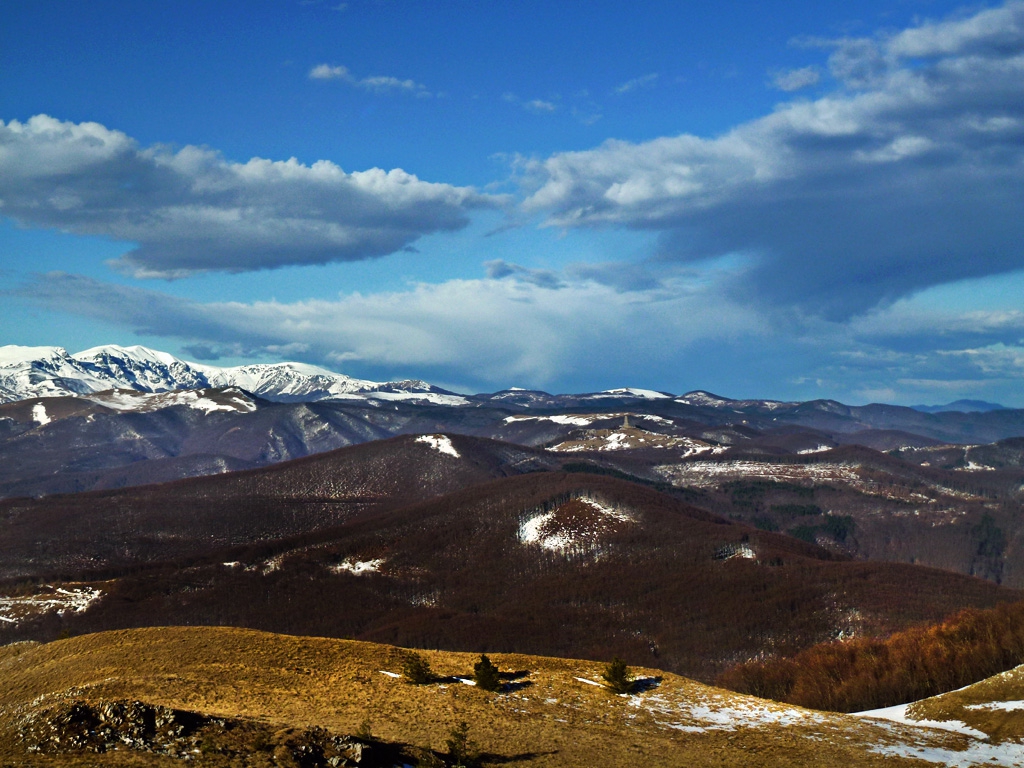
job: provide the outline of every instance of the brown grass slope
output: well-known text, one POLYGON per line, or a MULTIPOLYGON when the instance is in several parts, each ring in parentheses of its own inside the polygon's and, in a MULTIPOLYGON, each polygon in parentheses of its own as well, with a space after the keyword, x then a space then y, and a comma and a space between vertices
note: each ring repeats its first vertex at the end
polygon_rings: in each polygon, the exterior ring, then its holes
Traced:
POLYGON ((54 614, 14 627, 0 625, 0 640, 55 638, 62 630, 77 633, 167 623, 241 626, 279 632, 365 639, 418 647, 485 652, 516 652, 603 659, 614 656, 707 680, 737 661, 795 652, 839 635, 888 633, 921 622, 937 621, 958 609, 1020 599, 1021 594, 981 580, 921 567, 852 561, 810 544, 723 520, 656 491, 611 477, 572 473, 542 472, 495 480, 405 508, 364 518, 318 534, 212 553, 208 557, 126 573, 100 586, 105 596, 85 613, 54 614), (522 538, 528 522, 550 513, 551 535, 575 535, 573 546, 554 550, 522 538), (594 511, 587 498, 617 512, 622 520, 594 511), (359 563, 375 565, 357 575, 351 571, 359 563))
MULTIPOLYGON (((103 702, 134 700, 222 717, 243 718, 278 729, 322 727, 333 733, 353 733, 368 719, 373 736, 394 743, 440 750, 453 725, 464 720, 488 765, 557 766, 827 766, 922 765, 917 761, 874 755, 870 749, 900 740, 892 731, 841 716, 822 715, 731 694, 656 670, 636 670, 649 681, 645 693, 621 698, 580 680, 599 680, 601 666, 590 662, 516 655, 494 655, 493 660, 504 670, 517 670, 517 690, 492 694, 457 683, 413 686, 380 671, 398 672, 406 652, 394 647, 348 641, 282 636, 235 629, 170 627, 99 634, 37 646, 0 647, 0 765, 170 766, 182 761, 123 748, 98 754, 70 751, 28 756, 17 730, 39 713, 68 701, 103 702)), ((477 656, 429 651, 423 655, 440 675, 467 674, 477 656)), ((187 763, 198 766, 228 765, 215 750, 204 750, 187 763)), ((915 735, 918 745, 956 744, 956 740, 923 732, 915 735)), ((256 765, 267 758, 254 749, 243 764, 256 765)))

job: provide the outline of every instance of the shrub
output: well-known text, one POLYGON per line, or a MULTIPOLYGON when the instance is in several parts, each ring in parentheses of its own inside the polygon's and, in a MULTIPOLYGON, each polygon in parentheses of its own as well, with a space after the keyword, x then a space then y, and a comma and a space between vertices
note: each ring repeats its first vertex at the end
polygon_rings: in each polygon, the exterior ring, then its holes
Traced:
POLYGON ((634 686, 634 677, 625 662, 620 657, 615 657, 612 661, 606 668, 602 676, 605 681, 607 688, 612 692, 618 694, 623 694, 632 693, 634 686))
POLYGON ((481 655, 480 659, 474 666, 474 679, 478 687, 486 691, 496 692, 500 689, 501 683, 498 669, 489 659, 486 655, 481 655))
POLYGON ((435 681, 436 677, 431 670, 429 664, 423 657, 414 653, 407 656, 404 661, 402 671, 403 675, 410 684, 420 685, 427 684, 435 681))

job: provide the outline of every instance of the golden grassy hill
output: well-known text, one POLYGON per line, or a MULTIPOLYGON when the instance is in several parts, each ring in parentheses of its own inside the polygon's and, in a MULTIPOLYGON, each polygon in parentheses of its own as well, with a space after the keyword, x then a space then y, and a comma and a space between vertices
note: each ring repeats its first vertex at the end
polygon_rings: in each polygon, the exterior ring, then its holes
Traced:
MULTIPOLYGON (((935 764, 897 757, 922 747, 952 753, 971 747, 967 736, 864 721, 844 715, 815 712, 735 694, 655 670, 635 670, 651 687, 634 696, 616 696, 588 681, 599 681, 603 665, 592 662, 519 655, 492 655, 501 670, 522 672, 512 692, 490 693, 456 682, 415 686, 384 672, 398 673, 408 652, 391 646, 333 639, 287 636, 230 628, 172 628, 114 631, 53 642, 0 647, 0 766, 71 765, 149 766, 182 765, 181 760, 126 749, 100 754, 28 755, 17 735, 19 724, 62 701, 79 700, 94 703, 133 700, 223 717, 241 718, 275 728, 319 726, 337 734, 354 734, 367 719, 374 737, 391 743, 441 750, 454 725, 463 720, 488 763, 528 766, 857 766, 935 764)), ((422 652, 438 675, 467 675, 478 657, 467 653, 422 652)), ((249 761, 219 762, 216 754, 197 754, 189 765, 257 765, 249 761)))
POLYGON ((1018 667, 959 690, 933 697, 908 706, 908 715, 918 720, 957 721, 986 734, 992 739, 1000 741, 1024 741, 1024 665, 1018 667))

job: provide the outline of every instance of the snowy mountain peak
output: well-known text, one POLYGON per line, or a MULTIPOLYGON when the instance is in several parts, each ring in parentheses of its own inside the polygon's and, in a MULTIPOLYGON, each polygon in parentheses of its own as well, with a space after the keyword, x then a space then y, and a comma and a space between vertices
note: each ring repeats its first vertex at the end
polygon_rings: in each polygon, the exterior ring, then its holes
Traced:
POLYGON ((601 394, 606 394, 618 396, 633 397, 652 400, 661 399, 670 399, 671 395, 658 391, 638 388, 618 388, 614 389, 606 390, 601 394))
POLYGON ((704 406, 719 407, 735 402, 727 398, 724 398, 702 390, 696 390, 688 393, 676 399, 677 402, 688 405, 697 406, 704 406))
POLYGON ((165 365, 170 365, 182 362, 168 353, 156 350, 140 345, 125 347, 118 345, 102 345, 76 353, 71 356, 80 361, 90 361, 107 358, 115 358, 132 359, 140 362, 145 361, 165 365))
POLYGON ((110 382, 113 387, 149 392, 159 392, 206 387, 211 385, 206 376, 197 368, 166 353, 140 346, 124 347, 116 345, 103 345, 70 356, 96 377, 110 382))
POLYGON ((0 403, 39 397, 80 396, 110 390, 158 393, 216 388, 237 388, 271 401, 300 402, 335 399, 356 399, 422 401, 448 405, 466 405, 467 400, 418 379, 382 383, 357 379, 310 364, 294 362, 255 364, 224 368, 183 361, 167 353, 141 346, 102 345, 71 355, 61 347, 0 346, 0 403))
POLYGON ((35 361, 43 361, 48 359, 59 360, 68 357, 67 351, 63 347, 47 346, 39 346, 35 347, 14 345, 0 346, 0 368, 21 363, 29 363, 35 361))
POLYGON ((98 387, 103 388, 96 376, 75 360, 62 347, 30 347, 11 345, 0 347, 0 403, 33 397, 64 396, 96 391, 98 387))
POLYGON ((205 367, 209 379, 214 386, 235 386, 267 399, 283 401, 304 401, 326 399, 371 391, 380 386, 375 382, 356 379, 308 364, 288 362, 273 364, 253 364, 229 368, 205 367))

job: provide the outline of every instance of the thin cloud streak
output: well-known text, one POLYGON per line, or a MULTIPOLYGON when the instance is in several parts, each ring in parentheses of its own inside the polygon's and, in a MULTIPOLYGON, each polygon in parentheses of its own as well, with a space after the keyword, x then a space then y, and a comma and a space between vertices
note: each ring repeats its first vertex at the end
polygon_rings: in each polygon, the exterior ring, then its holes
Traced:
POLYGON ((322 63, 313 67, 308 74, 309 78, 315 80, 336 80, 362 89, 381 93, 389 91, 399 91, 426 98, 432 95, 425 85, 418 83, 411 79, 403 79, 391 76, 378 75, 361 78, 355 77, 347 67, 340 65, 333 65, 322 63))
POLYGON ((651 87, 655 84, 659 77, 659 73, 650 73, 630 80, 614 88, 614 93, 621 95, 635 90, 639 88, 647 88, 651 87))
POLYGON ((775 88, 787 92, 794 92, 817 84, 821 78, 819 70, 814 65, 803 68, 774 73, 772 82, 775 88))

